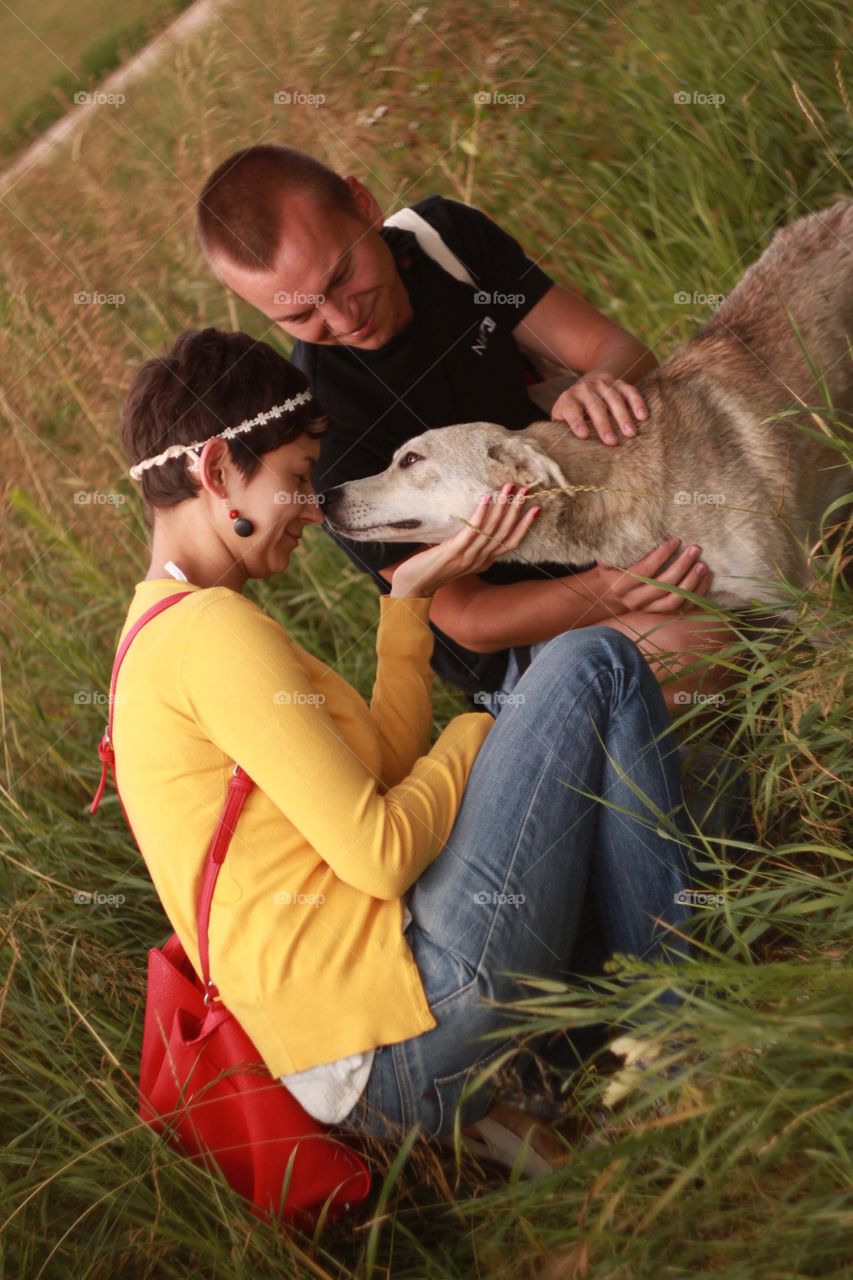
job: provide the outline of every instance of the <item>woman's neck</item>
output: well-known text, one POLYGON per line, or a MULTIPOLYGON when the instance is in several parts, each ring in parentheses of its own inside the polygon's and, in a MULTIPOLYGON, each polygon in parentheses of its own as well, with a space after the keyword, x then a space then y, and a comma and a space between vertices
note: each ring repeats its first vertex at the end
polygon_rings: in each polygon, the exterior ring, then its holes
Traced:
POLYGON ((208 527, 199 535, 193 528, 179 527, 178 521, 164 520, 159 514, 155 521, 151 552, 151 560, 144 581, 175 577, 165 567, 170 561, 183 572, 188 582, 203 588, 223 586, 240 593, 249 577, 241 561, 236 560, 208 527))

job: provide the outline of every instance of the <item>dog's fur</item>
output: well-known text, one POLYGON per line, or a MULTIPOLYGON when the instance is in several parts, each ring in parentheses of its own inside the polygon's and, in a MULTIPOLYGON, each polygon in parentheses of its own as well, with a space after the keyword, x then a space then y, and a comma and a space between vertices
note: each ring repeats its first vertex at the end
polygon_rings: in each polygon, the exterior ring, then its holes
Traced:
POLYGON ((670 535, 699 546, 713 576, 710 598, 725 606, 780 599, 779 577, 804 587, 809 579, 807 550, 829 503, 853 489, 853 476, 843 454, 826 440, 832 434, 825 414, 807 411, 829 403, 843 429, 853 425, 853 202, 841 202, 783 228, 698 335, 637 382, 650 412, 635 436, 609 448, 595 438, 577 440, 563 421, 538 422, 519 432, 480 422, 428 430, 399 448, 385 472, 340 486, 326 495, 326 519, 341 536, 357 541, 438 543, 460 529, 459 518, 470 519, 481 493, 498 491, 508 481, 529 485, 544 509, 518 548, 500 559, 578 565, 599 561, 626 568, 670 535))

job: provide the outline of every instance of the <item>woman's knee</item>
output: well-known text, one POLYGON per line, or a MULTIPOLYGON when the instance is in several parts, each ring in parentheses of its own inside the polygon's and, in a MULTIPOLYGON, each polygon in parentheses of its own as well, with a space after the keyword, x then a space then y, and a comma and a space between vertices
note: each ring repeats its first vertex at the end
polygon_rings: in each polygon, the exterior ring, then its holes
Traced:
POLYGON ((637 675, 647 669, 647 663, 639 647, 629 636, 608 626, 600 625, 565 631, 553 638, 537 656, 530 670, 540 663, 545 664, 538 669, 543 676, 547 667, 592 676, 601 672, 622 669, 632 675, 637 675))

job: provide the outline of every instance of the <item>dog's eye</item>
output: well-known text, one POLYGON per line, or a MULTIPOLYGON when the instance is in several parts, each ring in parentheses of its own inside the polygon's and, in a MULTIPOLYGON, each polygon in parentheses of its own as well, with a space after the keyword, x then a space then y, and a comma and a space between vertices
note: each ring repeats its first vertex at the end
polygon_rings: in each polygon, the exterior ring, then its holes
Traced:
POLYGON ((415 462, 419 460, 423 460, 422 456, 410 451, 399 460, 399 465, 402 469, 410 466, 415 462))

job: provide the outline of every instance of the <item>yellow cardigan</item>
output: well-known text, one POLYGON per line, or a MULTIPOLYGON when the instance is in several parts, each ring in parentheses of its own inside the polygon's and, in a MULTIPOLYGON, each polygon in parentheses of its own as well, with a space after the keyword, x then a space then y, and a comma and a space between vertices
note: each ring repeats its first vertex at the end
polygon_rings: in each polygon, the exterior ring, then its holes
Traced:
POLYGON ((253 602, 227 587, 205 588, 159 578, 138 583, 121 635, 154 602, 183 589, 192 594, 147 624, 132 643, 118 677, 113 736, 118 784, 128 817, 165 912, 199 973, 196 908, 202 867, 235 761, 256 781, 241 815, 213 897, 210 927, 211 976, 224 1002, 248 1033, 274 1077, 421 1034, 436 1025, 402 927, 402 895, 441 851, 449 837, 474 760, 494 720, 484 711, 455 716, 430 751, 433 636, 427 624, 430 600, 380 597, 376 677, 370 706, 337 672, 307 652, 253 602))

